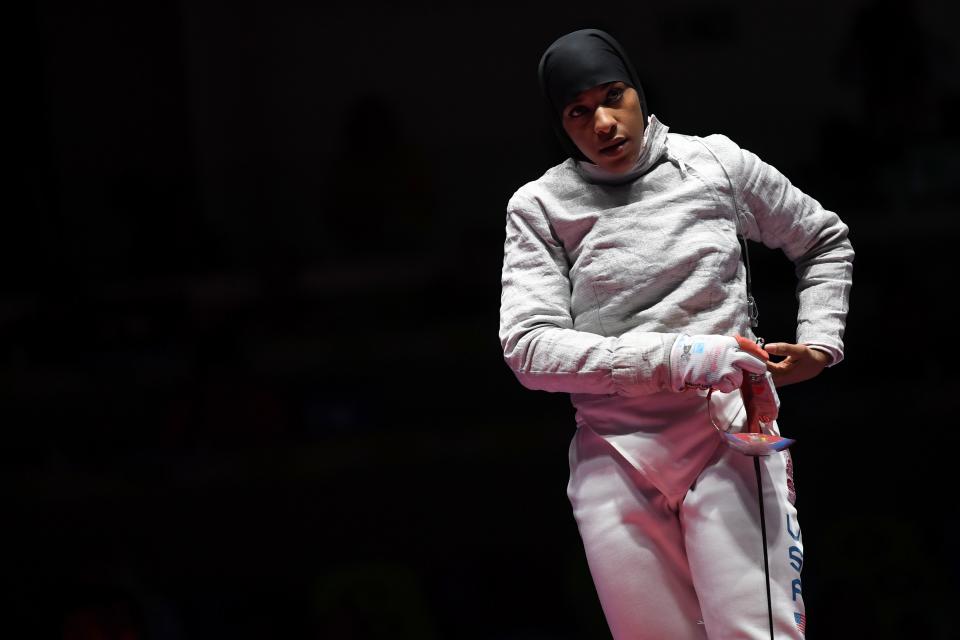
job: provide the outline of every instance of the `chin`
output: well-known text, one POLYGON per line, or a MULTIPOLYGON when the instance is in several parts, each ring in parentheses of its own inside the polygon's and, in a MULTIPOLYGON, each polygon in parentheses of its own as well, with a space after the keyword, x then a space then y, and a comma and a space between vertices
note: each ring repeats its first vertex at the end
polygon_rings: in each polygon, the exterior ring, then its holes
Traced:
POLYGON ((618 174, 626 173, 636 165, 637 158, 628 159, 624 158, 613 161, 601 162, 594 163, 601 168, 611 173, 618 174))

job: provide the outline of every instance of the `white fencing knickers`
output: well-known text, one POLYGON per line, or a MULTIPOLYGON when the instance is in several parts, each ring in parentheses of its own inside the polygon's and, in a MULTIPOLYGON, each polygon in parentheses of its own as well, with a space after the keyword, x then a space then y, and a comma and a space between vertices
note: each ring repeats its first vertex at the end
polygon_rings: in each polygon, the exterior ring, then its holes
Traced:
MULTIPOLYGON (((718 436, 716 450, 682 498, 667 498, 621 455, 615 447, 588 428, 579 427, 570 447, 570 477, 568 492, 602 608, 615 640, 770 639, 756 475, 753 459, 725 446, 718 436)), ((788 451, 760 458, 766 523, 775 638, 802 638, 806 620, 799 579, 804 556, 794 500, 788 451)))

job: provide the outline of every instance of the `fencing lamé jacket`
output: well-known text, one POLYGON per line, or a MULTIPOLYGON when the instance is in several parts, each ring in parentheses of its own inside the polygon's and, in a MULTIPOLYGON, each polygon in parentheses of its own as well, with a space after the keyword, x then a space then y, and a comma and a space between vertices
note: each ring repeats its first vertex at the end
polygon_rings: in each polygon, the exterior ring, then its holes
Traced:
MULTIPOLYGON (((704 393, 670 391, 668 356, 677 333, 750 336, 745 289, 745 271, 737 238, 738 223, 746 238, 781 250, 796 265, 798 308, 797 340, 831 353, 835 365, 843 357, 843 334, 852 279, 853 251, 846 226, 838 216, 792 185, 781 173, 723 135, 699 137, 675 134, 651 115, 636 169, 620 179, 604 174, 588 163, 569 159, 518 189, 508 202, 499 331, 505 359, 522 384, 529 388, 571 394, 578 426, 586 426, 622 448, 641 471, 667 495, 682 494, 720 441, 707 416, 704 393), (734 194, 739 207, 739 221, 734 217, 734 194)), ((741 409, 739 392, 720 397, 714 417, 729 421, 741 409)))

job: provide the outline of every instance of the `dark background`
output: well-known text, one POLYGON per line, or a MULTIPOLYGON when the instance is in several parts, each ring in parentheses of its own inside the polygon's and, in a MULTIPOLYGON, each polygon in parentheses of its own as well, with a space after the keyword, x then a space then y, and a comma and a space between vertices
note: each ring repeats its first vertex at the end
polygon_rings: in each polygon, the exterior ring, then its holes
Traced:
MULTIPOLYGON (((952 638, 960 568, 955 549, 956 366, 952 363, 960 124, 960 61, 949 2, 661 2, 405 4, 193 1, 144 3, 107 0, 26 4, 5 25, 16 43, 7 94, 15 171, 3 218, 0 308, 0 398, 3 420, 4 580, 9 590, 6 638, 389 638, 568 639, 607 637, 565 494, 573 412, 566 397, 523 390, 503 363, 497 333, 505 204, 514 190, 563 158, 543 117, 535 72, 541 51, 562 33, 589 26, 607 29, 622 42, 638 67, 652 112, 678 133, 724 133, 775 166, 848 223, 857 256, 844 363, 810 382, 782 389, 781 429, 798 439, 794 455, 806 554, 804 586, 810 638, 952 638)), ((770 340, 794 340, 793 268, 780 253, 752 246, 762 332, 770 340)))

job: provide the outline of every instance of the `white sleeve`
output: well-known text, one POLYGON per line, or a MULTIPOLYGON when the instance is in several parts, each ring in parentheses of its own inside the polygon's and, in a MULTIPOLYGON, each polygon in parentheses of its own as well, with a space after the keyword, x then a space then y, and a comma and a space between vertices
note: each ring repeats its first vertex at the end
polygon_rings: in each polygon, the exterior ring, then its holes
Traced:
POLYGON ((820 346, 833 357, 832 367, 843 359, 843 338, 851 288, 854 253, 848 234, 848 228, 835 213, 823 208, 820 203, 791 184, 783 174, 751 152, 740 148, 726 137, 717 135, 709 138, 711 145, 720 151, 720 156, 731 170, 731 178, 736 186, 742 219, 746 222, 744 233, 749 239, 761 242, 768 247, 781 249, 794 264, 797 281, 798 312, 796 342, 820 346))
POLYGON ((504 251, 499 335, 506 362, 522 384, 531 389, 560 392, 633 396, 665 390, 670 388, 669 355, 677 334, 645 332, 631 332, 618 337, 606 337, 574 329, 570 309, 570 286, 567 255, 539 204, 515 195, 508 205, 504 251))

